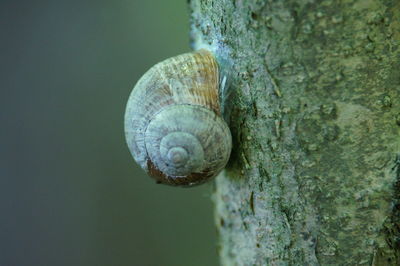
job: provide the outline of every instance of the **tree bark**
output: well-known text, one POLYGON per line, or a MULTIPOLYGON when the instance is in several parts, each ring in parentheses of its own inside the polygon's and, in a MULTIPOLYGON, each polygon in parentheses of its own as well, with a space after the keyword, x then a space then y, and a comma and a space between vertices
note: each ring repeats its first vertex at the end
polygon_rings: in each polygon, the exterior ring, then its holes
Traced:
POLYGON ((215 52, 230 84, 228 96, 230 124, 234 146, 227 170, 216 179, 214 196, 216 222, 220 239, 219 253, 222 265, 400 265, 399 217, 400 138, 400 0, 290 0, 280 1, 268 0, 191 0, 192 44, 195 49, 207 46, 215 52))

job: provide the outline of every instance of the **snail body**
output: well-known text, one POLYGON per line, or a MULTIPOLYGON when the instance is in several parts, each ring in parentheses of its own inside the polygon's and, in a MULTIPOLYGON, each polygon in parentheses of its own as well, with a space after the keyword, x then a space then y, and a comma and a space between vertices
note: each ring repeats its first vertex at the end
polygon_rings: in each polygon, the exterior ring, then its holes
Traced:
POLYGON ((191 186, 203 183, 217 175, 225 166, 229 158, 232 145, 231 134, 227 125, 221 115, 221 106, 219 98, 219 74, 218 65, 213 55, 204 49, 195 52, 178 55, 155 65, 142 76, 133 89, 128 101, 125 116, 125 133, 128 146, 136 162, 152 177, 159 183, 181 186, 191 186))

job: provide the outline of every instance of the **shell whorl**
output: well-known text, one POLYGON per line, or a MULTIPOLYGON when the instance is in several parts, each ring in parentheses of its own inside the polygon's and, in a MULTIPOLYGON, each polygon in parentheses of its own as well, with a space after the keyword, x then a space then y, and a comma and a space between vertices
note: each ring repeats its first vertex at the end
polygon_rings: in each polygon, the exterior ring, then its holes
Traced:
POLYGON ((185 54, 174 57, 157 64, 144 74, 134 88, 129 99, 125 116, 125 130, 127 142, 133 156, 139 165, 160 183, 175 185, 189 186, 202 183, 218 174, 226 164, 230 154, 231 146, 231 135, 228 127, 221 117, 218 88, 219 79, 217 63, 211 53, 205 50, 185 54))

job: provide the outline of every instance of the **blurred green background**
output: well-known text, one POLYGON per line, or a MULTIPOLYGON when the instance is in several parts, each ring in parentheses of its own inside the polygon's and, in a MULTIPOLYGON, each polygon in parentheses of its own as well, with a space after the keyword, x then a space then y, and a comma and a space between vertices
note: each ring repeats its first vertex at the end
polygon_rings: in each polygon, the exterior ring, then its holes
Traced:
POLYGON ((125 144, 123 129, 124 110, 130 91, 140 76, 155 63, 168 57, 189 51, 189 19, 186 1, 159 0, 155 1, 90 1, 86 0, 54 1, 22 1, 0 0, 1 55, 0 158, 0 266, 61 266, 82 265, 86 266, 151 265, 217 265, 216 242, 211 199, 212 184, 186 189, 157 185, 136 166, 125 144))

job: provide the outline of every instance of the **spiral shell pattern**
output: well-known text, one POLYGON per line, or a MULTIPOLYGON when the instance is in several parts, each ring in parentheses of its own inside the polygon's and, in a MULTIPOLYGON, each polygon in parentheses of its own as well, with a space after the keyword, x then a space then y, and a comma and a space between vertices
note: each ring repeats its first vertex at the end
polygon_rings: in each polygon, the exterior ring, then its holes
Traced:
POLYGON ((227 125, 221 116, 218 89, 219 80, 217 63, 211 53, 205 50, 181 55, 168 59, 156 65, 143 75, 134 88, 128 101, 125 117, 125 133, 128 146, 137 163, 160 183, 172 185, 189 186, 200 184, 217 175, 224 167, 229 159, 232 143, 230 131, 227 125))

